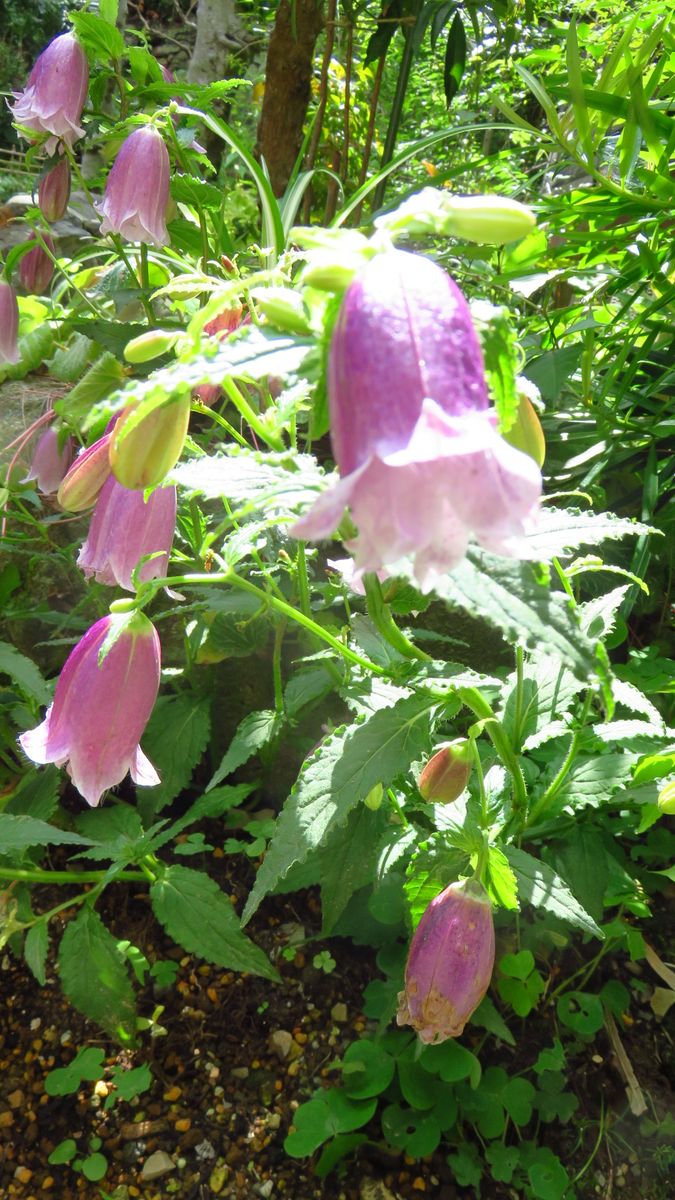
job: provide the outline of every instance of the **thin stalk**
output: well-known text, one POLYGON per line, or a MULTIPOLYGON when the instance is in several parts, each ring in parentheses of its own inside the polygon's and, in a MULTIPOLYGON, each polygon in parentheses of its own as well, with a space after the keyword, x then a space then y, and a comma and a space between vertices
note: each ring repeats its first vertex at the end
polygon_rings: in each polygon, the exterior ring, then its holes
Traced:
POLYGON ((222 415, 199 401, 191 401, 191 411, 210 417, 213 421, 227 432, 242 446, 247 449, 250 449, 250 445, 246 440, 222 415))
POLYGON ((139 293, 140 301, 144 309, 149 324, 154 324, 155 320, 154 313, 144 291, 140 280, 130 261, 122 244, 121 236, 111 233, 108 235, 113 243, 116 251, 125 265, 131 278, 134 282, 139 293))
MULTIPOLYGON (((45 870, 37 868, 28 869, 20 868, 0 868, 0 880, 14 880, 27 883, 61 884, 100 883, 108 872, 102 870, 82 871, 77 872, 45 870)), ((146 876, 140 871, 125 870, 118 873, 112 881, 145 882, 146 876)))
MULTIPOLYGON (((418 3, 404 32, 404 45, 395 92, 392 104, 382 157, 380 164, 380 170, 387 166, 392 159, 402 115, 403 106, 411 72, 414 54, 414 40, 413 36, 419 9, 418 3)), ((373 198, 373 209, 377 210, 381 206, 388 178, 384 177, 379 182, 375 190, 373 198)))
POLYGON ((503 728, 497 719, 491 707, 478 690, 473 688, 461 688, 458 693, 462 701, 484 722, 484 726, 498 754, 511 776, 513 787, 513 802, 515 810, 526 812, 528 801, 526 785, 517 756, 503 728))
POLYGON ((147 244, 142 242, 140 245, 140 278, 141 284, 144 294, 147 298, 147 304, 146 313, 152 314, 152 320, 149 319, 149 324, 155 324, 154 310, 149 296, 150 288, 149 270, 148 251, 147 244))
POLYGON ((301 539, 297 545, 296 568, 299 601, 301 610, 305 616, 310 616, 311 611, 310 604, 309 587, 305 548, 305 544, 301 539))
POLYGON ((282 439, 275 435, 266 427, 235 383, 233 379, 226 377, 222 382, 223 389, 231 400, 243 418, 249 425, 255 434, 259 437, 273 450, 280 451, 284 449, 282 439))
POLYGON ((521 738, 521 725, 523 702, 523 674, 524 654, 522 646, 516 647, 516 678, 515 701, 514 727, 513 734, 513 745, 516 750, 520 750, 521 738))
POLYGON ((405 813, 392 788, 387 788, 386 790, 389 801, 399 817, 403 826, 408 828, 410 824, 405 813))
POLYGON ((587 692, 578 727, 573 734, 567 754, 559 770, 549 786, 532 808, 528 816, 527 824, 531 825, 548 806, 560 790, 572 767, 577 755, 581 738, 592 701, 592 692, 587 692))
POLYGON ((278 624, 275 630, 274 644, 272 666, 273 664, 273 676, 275 703, 275 710, 280 714, 284 712, 283 682, 281 667, 281 655, 284 636, 287 624, 286 620, 281 620, 278 624))
POLYGON ((74 281, 59 263, 56 257, 41 233, 38 229, 32 228, 32 232, 36 239, 56 270, 62 275, 68 286, 72 289, 97 317, 101 317, 102 312, 90 299, 86 294, 74 281))
MULTIPOLYGON (((371 94, 369 118, 363 150, 362 162, 358 181, 357 190, 361 188, 366 181, 374 137, 379 98, 386 57, 384 53, 379 60, 371 94)), ((354 211, 354 224, 359 225, 363 206, 362 199, 354 211)))
POLYGON ((479 794, 481 809, 481 828, 486 829, 489 823, 489 819, 487 795, 485 787, 483 770, 477 743, 475 738, 471 738, 470 742, 479 788, 479 794))
POLYGON ((232 571, 225 571, 220 573, 196 574, 166 577, 149 581, 144 586, 143 590, 146 604, 162 587, 172 587, 211 585, 216 583, 227 584, 245 591, 257 597, 265 604, 300 625, 316 637, 329 645, 349 662, 379 676, 384 676, 388 673, 376 664, 353 651, 316 622, 294 607, 276 596, 264 591, 232 571))
POLYGON ((406 658, 415 658, 424 661, 431 661, 431 656, 413 644, 399 628, 393 618, 389 606, 384 599, 380 581, 376 574, 370 573, 364 577, 367 610, 371 619, 384 638, 389 644, 406 658))

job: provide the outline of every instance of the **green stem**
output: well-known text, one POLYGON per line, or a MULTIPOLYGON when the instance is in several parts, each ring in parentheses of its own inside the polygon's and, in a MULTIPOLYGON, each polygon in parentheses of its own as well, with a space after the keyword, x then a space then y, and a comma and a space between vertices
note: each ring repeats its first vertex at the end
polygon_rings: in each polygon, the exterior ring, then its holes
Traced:
POLYGON ((140 280, 144 295, 148 298, 144 303, 144 307, 147 304, 146 312, 150 313, 152 318, 148 323, 155 324, 155 316, 151 301, 149 297, 150 287, 148 251, 147 244, 140 242, 140 280))
POLYGON ((111 233, 107 236, 109 236, 114 245, 116 251, 124 263, 131 278, 135 282, 139 295, 140 301, 145 312, 149 325, 154 325, 155 321, 154 313, 143 288, 142 284, 127 255, 122 244, 121 236, 111 233))
POLYGON ((237 442, 246 449, 250 449, 250 445, 242 435, 220 414, 209 407, 198 401, 191 401, 191 411, 211 418, 215 424, 226 430, 229 435, 237 442))
POLYGON ((399 628, 393 618, 389 607, 384 598, 380 581, 377 575, 373 573, 364 575, 364 583, 368 615, 384 638, 391 646, 406 658, 414 658, 426 661, 431 661, 431 656, 413 644, 403 633, 399 628))
POLYGON ((567 575, 557 557, 555 557, 551 560, 565 591, 575 607, 576 607, 576 599, 567 575))
POLYGON ((52 918, 62 911, 82 903, 86 900, 91 899, 93 892, 89 891, 75 897, 70 898, 43 913, 39 914, 33 921, 25 923, 23 928, 29 928, 42 922, 48 923, 52 918))
POLYGON ((404 827, 409 827, 410 824, 403 809, 392 788, 387 788, 387 796, 392 806, 398 815, 404 827))
MULTIPOLYGON (((0 880, 14 880, 27 883, 61 884, 100 883, 108 872, 103 870, 83 871, 79 872, 44 870, 37 868, 28 869, 18 868, 0 868, 0 880)), ((145 882, 146 876, 140 871, 124 870, 115 876, 114 881, 145 882)))
POLYGON ((532 807, 527 820, 527 825, 532 825, 540 815, 548 806, 558 793, 571 769, 578 753, 579 745, 589 711, 592 700, 592 692, 588 691, 586 696, 578 726, 572 737, 568 752, 559 770, 549 786, 532 807))
POLYGON ((100 309, 96 306, 60 265, 56 257, 47 244, 40 230, 32 228, 32 232, 45 253, 52 263, 54 267, 64 278, 69 288, 73 290, 89 308, 93 312, 95 316, 100 318, 102 314, 100 309))
POLYGON ((281 668, 281 655, 283 640, 287 622, 282 619, 277 625, 275 631, 273 655, 273 679, 274 685, 275 707, 276 712, 280 713, 284 713, 283 682, 281 668))
POLYGON ((485 787, 483 770, 477 743, 475 738, 470 738, 470 742, 479 788, 479 795, 481 807, 481 829, 487 829, 489 822, 487 795, 485 787))
POLYGON ((523 674, 524 654, 522 646, 516 647, 516 674, 515 707, 513 735, 513 745, 516 750, 520 750, 521 742, 521 725, 523 702, 523 674))
POLYGON ((143 587, 143 603, 147 603, 163 587, 173 587, 211 585, 216 583, 227 584, 245 591, 257 597, 265 604, 306 629, 312 634, 329 645, 349 662, 379 676, 384 676, 388 673, 376 664, 353 651, 316 622, 280 598, 261 589, 231 571, 217 573, 200 574, 166 577, 149 581, 143 587))
POLYGON ((241 415, 255 433, 259 437, 272 449, 276 451, 282 451, 284 447, 282 439, 274 434, 265 425, 241 392, 232 378, 226 377, 222 382, 223 389, 231 400, 241 415))
POLYGON ((460 699, 484 722, 484 726, 498 754, 511 776, 513 787, 513 810, 526 812, 528 801, 526 785, 517 756, 502 726, 495 716, 491 707, 478 690, 473 688, 460 688, 459 693, 460 699))
POLYGON ((311 612, 310 603, 309 586, 305 548, 305 543, 300 540, 297 544, 296 569, 299 601, 301 610, 305 616, 309 617, 311 612))

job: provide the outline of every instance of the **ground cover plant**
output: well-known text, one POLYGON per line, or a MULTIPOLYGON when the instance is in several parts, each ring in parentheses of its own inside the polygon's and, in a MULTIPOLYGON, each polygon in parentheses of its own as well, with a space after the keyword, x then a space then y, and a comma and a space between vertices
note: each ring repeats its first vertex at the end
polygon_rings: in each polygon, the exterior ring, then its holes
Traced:
MULTIPOLYGON (((0 937, 7 980, 29 972, 63 1021, 79 1022, 34 1083, 35 1102, 18 1083, 0 1102, 10 1196, 59 1185, 64 1195, 210 1194, 385 1195, 424 1192, 550 1200, 606 1194, 666 1196, 673 1127, 659 1033, 675 996, 668 933, 675 800, 671 645, 672 469, 672 20, 650 3, 611 19, 598 4, 571 19, 544 5, 546 29, 498 5, 412 7, 395 84, 384 68, 394 42, 380 19, 339 72, 329 31, 306 139, 281 187, 234 114, 245 78, 195 82, 159 60, 145 20, 123 27, 117 2, 73 7, 9 102, 32 187, 4 250, 0 298, 0 380, 25 405, 7 441, 2 506, 0 937), (427 29, 446 49, 428 105, 463 103, 444 126, 400 141, 417 99, 408 92, 427 29), (189 1015, 218 1027, 222 1056, 211 1053, 205 1024, 190 1043, 210 1082, 183 1112, 174 1075, 189 1015), (63 1137, 47 1139, 39 1177, 16 1130, 47 1121, 59 1104, 63 1137), (368 123, 364 93, 378 60, 385 97, 393 89, 378 169, 372 166, 379 86, 368 123), (259 1112, 217 1082, 234 1045, 239 1081, 260 1070, 259 1112), (285 1029, 281 1011, 308 988, 320 1001, 306 1031, 285 1029), (227 1134, 239 1157, 222 1154, 215 1133, 237 1105, 249 1114, 227 1134), (629 1053, 625 1041, 647 1016, 658 1048, 629 1053), (349 154, 352 79, 355 135, 365 140, 362 174, 349 154), (58 232, 76 203, 81 221, 76 237, 58 232), (465 81, 471 45, 485 79, 465 81), (275 1137, 284 1165, 275 1177, 267 1148, 275 1137), (222 991, 243 1023, 218 1016, 222 991), (489 122, 476 120, 482 94, 493 108, 489 122)), ((0 1051, 20 1040, 10 1019, 0 1051)))

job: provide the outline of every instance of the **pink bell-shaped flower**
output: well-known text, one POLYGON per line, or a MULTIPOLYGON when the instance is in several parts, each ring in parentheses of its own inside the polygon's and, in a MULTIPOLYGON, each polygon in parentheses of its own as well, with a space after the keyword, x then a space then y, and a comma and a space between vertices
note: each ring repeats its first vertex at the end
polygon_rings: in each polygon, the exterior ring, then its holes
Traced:
MULTIPOLYGON (((54 273, 54 265, 51 259, 41 244, 37 243, 33 248, 21 258, 18 269, 19 280, 26 293, 33 295, 42 295, 46 290, 54 273)), ((52 239, 47 235, 44 239, 52 254, 54 253, 54 245, 52 239)))
POLYGON ((19 362, 20 356, 18 346, 19 311, 15 292, 12 286, 0 279, 0 364, 15 364, 19 362))
POLYGON ((102 217, 101 234, 117 233, 127 240, 154 244, 161 247, 169 242, 165 219, 169 196, 170 165, 168 152, 161 136, 153 126, 146 125, 133 131, 126 139, 120 149, 107 179, 104 197, 94 205, 102 217))
POLYGON ((38 205, 42 214, 47 221, 51 223, 58 221, 63 217, 67 209, 71 188, 71 177, 70 166, 67 159, 62 158, 41 177, 38 187, 38 205))
POLYGON ((291 529, 294 536, 313 539, 330 536, 349 506, 359 535, 346 545, 354 553, 357 572, 368 572, 390 567, 402 558, 412 555, 416 579, 427 590, 437 576, 454 568, 463 558, 471 535, 494 553, 517 557, 525 553, 524 536, 536 518, 541 488, 541 472, 531 459, 507 444, 496 431, 496 415, 489 405, 482 355, 467 303, 453 280, 435 263, 419 255, 393 250, 376 255, 359 273, 346 292, 331 341, 328 384, 333 454, 341 477, 291 529))
POLYGON ((36 481, 38 489, 45 496, 57 491, 73 459, 73 442, 71 437, 67 437, 60 450, 58 432, 51 427, 42 433, 37 442, 29 471, 23 482, 36 481))
POLYGON ((71 652, 57 681, 53 703, 41 725, 23 734, 18 740, 26 754, 34 763, 65 765, 76 788, 91 807, 98 805, 104 791, 120 783, 129 770, 136 784, 152 786, 160 782, 156 771, 141 750, 139 742, 154 706, 160 682, 161 649, 158 634, 150 622, 141 612, 109 614, 95 623, 71 652))
POLYGON ((81 512, 93 506, 104 484, 111 474, 109 451, 112 433, 107 432, 90 446, 80 451, 62 481, 58 489, 57 499, 62 508, 72 512, 81 512))
POLYGON ((15 102, 12 109, 15 124, 37 134, 48 133, 52 135, 45 144, 46 153, 53 155, 61 139, 71 150, 74 142, 85 134, 80 122, 87 94, 89 75, 86 54, 74 34, 66 33, 53 39, 36 61, 23 92, 15 94, 15 102))
POLYGON ((111 475, 101 490, 92 517, 88 536, 79 553, 78 564, 87 577, 94 576, 98 582, 112 586, 118 585, 130 591, 135 591, 131 575, 142 557, 152 554, 157 555, 143 564, 138 575, 140 583, 165 574, 175 529, 176 513, 176 487, 157 487, 146 501, 142 491, 126 489, 111 475))
POLYGON ((461 1034, 467 1021, 482 1000, 490 983, 495 957, 495 940, 491 904, 483 886, 474 881, 462 881, 450 885, 429 904, 422 917, 412 939, 405 971, 405 989, 399 996, 398 1025, 411 1024, 416 1030, 424 1043, 436 1043, 461 1034))

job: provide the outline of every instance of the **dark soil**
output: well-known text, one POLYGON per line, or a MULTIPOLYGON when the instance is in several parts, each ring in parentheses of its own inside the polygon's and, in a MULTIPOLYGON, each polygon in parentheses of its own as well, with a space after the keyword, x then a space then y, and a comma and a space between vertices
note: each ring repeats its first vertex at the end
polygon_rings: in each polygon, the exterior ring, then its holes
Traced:
MULTIPOLYGON (((363 987, 377 973, 371 953, 335 938, 329 947, 337 966, 327 975, 311 964, 321 942, 311 942, 289 962, 278 956, 292 926, 302 925, 308 937, 319 932, 319 901, 309 892, 271 902, 251 933, 276 960, 283 978, 282 986, 201 963, 171 945, 153 919, 144 893, 111 886, 104 916, 114 931, 142 949, 150 961, 171 958, 180 964, 174 987, 155 994, 149 986, 140 993, 139 1012, 149 1016, 158 1003, 165 1006, 157 1021, 167 1032, 151 1039, 146 1033, 139 1051, 120 1050, 64 1001, 53 966, 42 990, 25 967, 7 952, 0 963, 0 1188, 1 1200, 129 1198, 207 1200, 211 1197, 311 1200, 383 1200, 428 1195, 443 1200, 468 1200, 477 1194, 458 1188, 442 1153, 415 1163, 391 1152, 382 1142, 378 1118, 372 1122, 371 1141, 340 1175, 316 1179, 310 1161, 289 1159, 282 1147, 296 1108, 319 1086, 340 1080, 333 1064, 350 1042, 372 1027, 359 1010, 363 987), (153 1086, 134 1101, 104 1106, 112 1092, 105 1080, 83 1084, 77 1094, 50 1098, 43 1085, 50 1069, 68 1064, 82 1046, 103 1046, 107 1067, 151 1065, 153 1086), (61 1141, 71 1137, 84 1154, 92 1137, 100 1138, 109 1167, 99 1187, 68 1166, 49 1166, 48 1157, 61 1141), (153 1181, 142 1179, 143 1165, 159 1150, 171 1157, 171 1169, 153 1181)), ((606 1200, 668 1200, 668 1165, 674 1158, 658 1136, 642 1142, 639 1123, 628 1111, 623 1081, 604 1032, 580 1050, 571 1080, 582 1104, 570 1125, 542 1127, 540 1137, 576 1172, 588 1161, 597 1138, 599 1109, 604 1112, 604 1128, 594 1160, 578 1185, 578 1196, 606 1200)), ((619 1034, 649 1103, 648 1117, 662 1121, 673 1102, 666 1071, 672 1060, 672 1042, 646 1002, 655 981, 645 964, 638 966, 646 998, 632 1024, 623 1024, 619 1034)), ((525 1037, 514 1053, 531 1063, 538 1047, 551 1044, 552 1019, 546 1014, 523 1023, 525 1037)), ((232 858, 210 861, 209 870, 239 905, 248 882, 229 875, 232 858)), ((518 1194, 486 1183, 481 1194, 495 1200, 518 1194)), ((609 965, 609 975, 624 971, 624 963, 609 965)))

